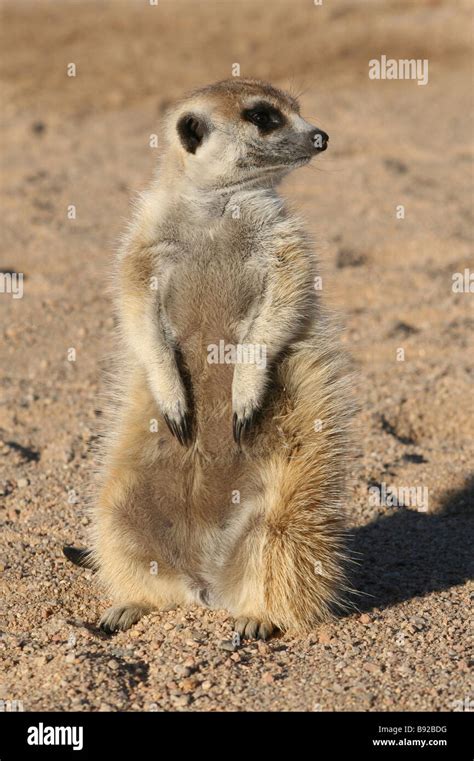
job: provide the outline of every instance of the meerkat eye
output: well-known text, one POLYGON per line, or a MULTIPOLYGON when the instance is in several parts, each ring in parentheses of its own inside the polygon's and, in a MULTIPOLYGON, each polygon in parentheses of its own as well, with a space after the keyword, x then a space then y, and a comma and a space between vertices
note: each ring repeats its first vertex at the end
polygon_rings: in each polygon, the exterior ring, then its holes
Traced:
POLYGON ((203 119, 196 115, 188 113, 182 116, 177 123, 177 130, 182 144, 186 151, 195 155, 196 150, 201 144, 204 138, 208 133, 208 128, 203 119))
POLYGON ((275 130, 281 127, 285 123, 285 119, 282 113, 277 109, 269 104, 263 103, 259 103, 252 107, 244 110, 242 113, 242 117, 244 120, 256 125, 261 133, 267 133, 275 130))

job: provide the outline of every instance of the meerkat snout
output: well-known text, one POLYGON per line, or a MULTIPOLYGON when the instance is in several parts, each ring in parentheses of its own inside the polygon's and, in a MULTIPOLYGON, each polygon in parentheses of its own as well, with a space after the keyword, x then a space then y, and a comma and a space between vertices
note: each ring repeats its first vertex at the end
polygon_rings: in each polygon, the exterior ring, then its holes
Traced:
POLYGON ((314 129, 311 134, 310 137, 312 145, 316 152, 317 153, 325 151, 328 147, 329 135, 323 131, 319 129, 314 129))

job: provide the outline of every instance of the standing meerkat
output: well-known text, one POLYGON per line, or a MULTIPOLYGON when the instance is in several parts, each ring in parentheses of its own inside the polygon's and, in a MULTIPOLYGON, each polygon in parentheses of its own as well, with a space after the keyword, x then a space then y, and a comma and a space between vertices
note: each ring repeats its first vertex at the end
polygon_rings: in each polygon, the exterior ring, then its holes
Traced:
POLYGON ((119 363, 120 392, 110 415, 98 496, 92 511, 93 531, 91 557, 100 578, 116 604, 105 613, 100 624, 105 631, 125 630, 150 611, 174 603, 227 609, 236 619, 235 629, 244 637, 268 637, 275 628, 303 632, 329 615, 344 586, 344 485, 348 451, 347 428, 351 415, 346 364, 315 290, 316 265, 312 245, 299 220, 288 210, 274 188, 288 172, 307 163, 327 147, 328 136, 302 119, 296 99, 268 84, 253 80, 231 79, 193 92, 168 113, 160 143, 162 155, 156 179, 140 199, 116 261, 115 292, 122 347, 119 363))

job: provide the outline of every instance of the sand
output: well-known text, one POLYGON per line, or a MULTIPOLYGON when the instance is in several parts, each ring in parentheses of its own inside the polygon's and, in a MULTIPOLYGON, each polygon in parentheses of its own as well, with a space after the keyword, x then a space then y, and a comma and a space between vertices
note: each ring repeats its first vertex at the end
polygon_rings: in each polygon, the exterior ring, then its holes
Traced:
POLYGON ((277 2, 145 2, 41 3, 2 3, 2 218, 1 271, 23 273, 23 298, 0 292, 1 329, 0 490, 2 595, 5 600, 1 626, 2 680, 0 706, 30 710, 338 711, 465 710, 474 704, 469 681, 468 608, 472 570, 473 427, 472 410, 474 295, 468 290, 453 292, 453 275, 474 267, 472 256, 472 98, 470 94, 469 2, 337 2, 317 7, 308 0, 277 2), (302 114, 330 134, 330 150, 284 182, 283 193, 301 213, 315 238, 323 275, 323 298, 345 326, 343 340, 355 369, 360 412, 355 422, 357 451, 347 507, 358 607, 305 637, 283 636, 226 650, 233 623, 225 611, 176 610, 150 615, 131 630, 108 639, 97 630, 97 618, 109 603, 89 572, 73 567, 62 557, 62 544, 84 544, 88 525, 87 506, 107 358, 112 345, 113 319, 107 284, 115 244, 130 210, 130 199, 149 181, 158 151, 148 145, 164 106, 189 88, 230 76, 237 62, 243 76, 257 76, 301 94, 302 114), (412 80, 369 80, 368 61, 383 56, 429 60, 429 83, 423 86, 412 80), (397 489, 400 505, 375 504, 374 495, 383 485, 397 489), (76 63, 76 77, 66 77, 67 64, 76 63))

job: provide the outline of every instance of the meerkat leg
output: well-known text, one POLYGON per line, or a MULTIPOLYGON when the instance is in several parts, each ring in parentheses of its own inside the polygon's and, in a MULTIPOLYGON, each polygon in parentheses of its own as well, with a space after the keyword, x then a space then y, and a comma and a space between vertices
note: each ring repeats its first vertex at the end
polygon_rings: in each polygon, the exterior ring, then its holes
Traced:
POLYGON ((189 444, 191 436, 191 415, 183 382, 178 367, 174 350, 166 338, 164 327, 158 316, 152 313, 156 311, 150 306, 148 315, 144 315, 135 322, 130 314, 128 320, 128 328, 131 334, 130 338, 131 342, 140 353, 150 389, 169 429, 181 444, 189 444))
POLYGON ((138 622, 141 618, 149 613, 151 609, 140 605, 128 604, 113 606, 107 609, 101 618, 99 624, 99 628, 105 633, 110 634, 119 631, 125 631, 138 622))
POLYGON ((241 345, 248 348, 249 355, 253 357, 254 361, 237 363, 234 370, 232 389, 233 430, 235 442, 239 443, 243 434, 249 429, 259 408, 262 404, 268 382, 268 369, 272 363, 284 349, 304 334, 305 326, 315 309, 312 266, 305 254, 305 244, 302 239, 289 243, 277 252, 280 263, 278 268, 273 267, 256 314, 240 340, 241 345))
POLYGON ((129 379, 129 399, 116 423, 117 428, 111 441, 111 447, 93 512, 92 547, 88 557, 97 569, 98 577, 114 603, 101 620, 101 627, 109 631, 128 628, 147 612, 162 609, 168 605, 185 603, 195 600, 186 575, 179 570, 181 541, 175 537, 180 514, 170 505, 182 503, 182 479, 170 477, 164 488, 163 483, 169 470, 179 472, 179 464, 189 454, 174 446, 171 452, 163 437, 150 432, 149 419, 154 417, 156 406, 143 369, 137 366, 129 379), (169 454, 163 461, 163 446, 169 454))
MULTIPOLYGON (((153 247, 140 247, 131 245, 121 261, 119 271, 120 303, 120 318, 123 332, 129 348, 145 371, 150 389, 169 429, 182 445, 188 445, 192 439, 191 413, 184 383, 179 369, 173 340, 171 327, 168 323, 160 299, 160 292, 150 287, 160 250, 159 246, 153 247)), ((170 267, 160 279, 169 277, 170 267)))

